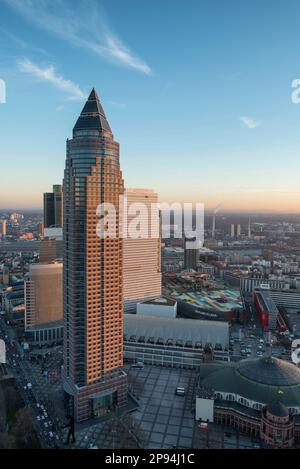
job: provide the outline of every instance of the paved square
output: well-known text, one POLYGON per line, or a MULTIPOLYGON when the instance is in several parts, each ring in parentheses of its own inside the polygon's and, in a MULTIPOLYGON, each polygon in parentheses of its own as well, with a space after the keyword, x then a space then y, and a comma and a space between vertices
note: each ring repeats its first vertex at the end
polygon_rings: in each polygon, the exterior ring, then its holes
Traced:
POLYGON ((196 378, 196 374, 194 370, 177 369, 158 367, 145 366, 142 370, 131 368, 127 365, 127 371, 134 386, 135 381, 143 384, 143 390, 140 394, 139 404, 140 403, 139 411, 132 412, 132 417, 139 422, 145 438, 144 447, 149 449, 170 448, 174 446, 181 448, 193 448, 193 434, 195 425, 192 404, 188 397, 188 389, 193 389, 194 382, 196 378), (187 390, 186 396, 176 396, 175 393, 177 386, 184 386, 187 390))

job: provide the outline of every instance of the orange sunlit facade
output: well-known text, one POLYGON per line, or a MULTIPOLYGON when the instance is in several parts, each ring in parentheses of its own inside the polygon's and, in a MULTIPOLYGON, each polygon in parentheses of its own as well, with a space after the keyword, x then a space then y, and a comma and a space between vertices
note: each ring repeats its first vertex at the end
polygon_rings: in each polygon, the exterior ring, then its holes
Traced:
POLYGON ((73 130, 73 139, 67 142, 67 158, 64 182, 64 362, 65 390, 71 396, 76 420, 80 421, 91 417, 104 415, 113 405, 120 406, 126 402, 126 375, 122 370, 123 358, 123 241, 119 233, 120 216, 119 209, 119 197, 125 191, 119 161, 119 144, 115 142, 96 92, 93 90, 73 130), (116 224, 115 237, 101 236, 102 231, 98 229, 101 218, 97 212, 99 206, 104 203, 112 204, 115 208, 115 220, 116 224))

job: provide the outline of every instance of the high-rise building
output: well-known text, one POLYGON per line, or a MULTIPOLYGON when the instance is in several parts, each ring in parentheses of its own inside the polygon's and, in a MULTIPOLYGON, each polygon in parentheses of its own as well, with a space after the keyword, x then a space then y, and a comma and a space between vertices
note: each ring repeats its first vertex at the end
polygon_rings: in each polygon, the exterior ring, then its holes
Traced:
POLYGON ((54 194, 49 192, 50 193, 44 193, 43 198, 43 203, 44 223, 44 228, 51 227, 53 227, 55 223, 54 202, 54 194))
POLYGON ((61 227, 63 226, 62 215, 63 217, 63 212, 62 208, 63 198, 62 185, 53 185, 54 203, 54 217, 55 215, 54 223, 55 221, 54 226, 57 227, 61 227))
POLYGON ((26 328, 62 320, 62 263, 38 264, 31 264, 28 276, 25 282, 25 326, 26 328))
POLYGON ((53 185, 53 192, 44 193, 44 228, 57 227, 62 227, 62 185, 53 185))
POLYGON ((237 237, 240 237, 241 235, 241 226, 239 223, 237 226, 237 237))
POLYGON ((232 239, 233 238, 235 237, 235 225, 233 224, 231 224, 231 229, 230 233, 232 234, 230 234, 232 239))
POLYGON ((143 204, 145 211, 139 211, 138 206, 136 205, 139 215, 139 219, 144 228, 141 237, 136 238, 131 236, 128 229, 124 241, 124 267, 123 271, 124 279, 124 309, 126 312, 135 311, 137 303, 149 299, 159 298, 161 295, 161 286, 162 282, 161 273, 161 252, 160 221, 158 205, 158 194, 150 189, 126 189, 125 192, 127 207, 127 228, 130 228, 130 224, 137 215, 136 210, 128 210, 130 207, 134 208, 134 204, 143 204))
POLYGON ((119 161, 119 145, 115 140, 98 97, 93 89, 73 129, 73 138, 67 141, 67 153, 64 177, 64 204, 63 213, 64 239, 63 274, 64 318, 64 387, 70 411, 74 411, 76 421, 104 415, 113 407, 127 404, 127 377, 122 369, 123 359, 123 242, 121 234, 119 200, 124 191, 124 186, 119 161), (103 236, 104 229, 99 229, 100 219, 97 215, 97 207, 103 203, 111 203, 115 208, 115 235, 103 236))
POLYGON ((1 225, 1 235, 3 239, 6 236, 7 232, 7 224, 6 220, 2 220, 1 225))
POLYGON ((44 228, 44 237, 40 240, 39 261, 41 263, 50 263, 59 259, 62 259, 63 255, 63 228, 44 228))
POLYGON ((196 237, 190 238, 186 237, 184 241, 184 269, 190 269, 197 270, 199 259, 200 252, 200 248, 198 246, 199 243, 197 242, 196 237))
POLYGON ((44 235, 44 225, 43 223, 39 223, 38 226, 38 233, 40 237, 43 237, 44 235))
POLYGON ((61 259, 63 255, 63 248, 62 244, 63 244, 62 240, 60 240, 47 238, 41 240, 40 243, 39 262, 42 263, 50 263, 58 259, 61 259))
POLYGON ((250 240, 251 236, 251 220, 249 217, 248 224, 248 237, 250 240))

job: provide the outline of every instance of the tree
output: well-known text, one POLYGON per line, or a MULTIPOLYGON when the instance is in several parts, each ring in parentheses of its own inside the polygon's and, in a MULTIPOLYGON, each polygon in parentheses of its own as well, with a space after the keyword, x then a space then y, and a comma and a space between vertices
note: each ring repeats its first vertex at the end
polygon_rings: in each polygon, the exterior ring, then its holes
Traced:
POLYGON ((31 410, 28 406, 27 406, 18 410, 16 414, 16 419, 15 423, 12 428, 11 434, 15 437, 17 446, 19 448, 26 448, 31 449, 40 448, 40 444, 35 431, 33 424, 31 410))
POLYGON ((0 384, 0 432, 6 431, 6 422, 7 416, 6 409, 5 396, 2 388, 0 384))
POLYGON ((6 404, 7 420, 9 420, 10 421, 13 417, 15 413, 22 405, 22 401, 20 395, 17 391, 13 386, 9 385, 4 389, 5 403, 6 404))
POLYGON ((16 442, 14 437, 6 432, 2 432, 1 434, 0 432, 0 449, 12 449, 16 448, 16 442))

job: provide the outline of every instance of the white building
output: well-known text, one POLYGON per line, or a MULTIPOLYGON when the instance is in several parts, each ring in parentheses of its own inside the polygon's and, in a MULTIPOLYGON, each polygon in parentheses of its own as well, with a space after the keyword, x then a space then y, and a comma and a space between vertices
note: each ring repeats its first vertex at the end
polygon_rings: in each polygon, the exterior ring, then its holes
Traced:
POLYGON ((132 311, 136 311, 136 304, 145 300, 161 297, 161 242, 159 225, 160 225, 158 205, 158 194, 150 189, 126 189, 125 194, 127 205, 127 228, 124 239, 123 256, 124 307, 125 312, 132 311), (137 217, 143 226, 143 230, 140 237, 136 238, 131 237, 130 226, 135 226, 137 217), (141 211, 141 206, 145 209, 141 211))

